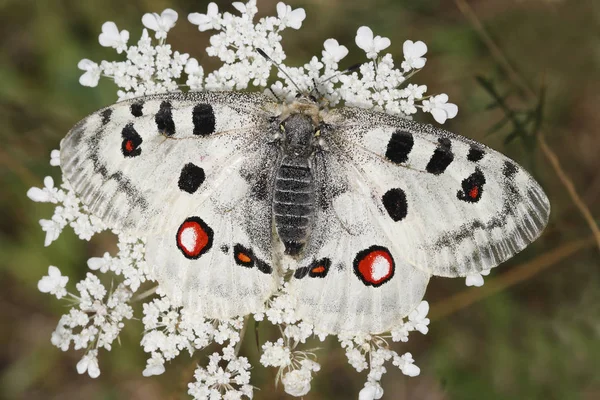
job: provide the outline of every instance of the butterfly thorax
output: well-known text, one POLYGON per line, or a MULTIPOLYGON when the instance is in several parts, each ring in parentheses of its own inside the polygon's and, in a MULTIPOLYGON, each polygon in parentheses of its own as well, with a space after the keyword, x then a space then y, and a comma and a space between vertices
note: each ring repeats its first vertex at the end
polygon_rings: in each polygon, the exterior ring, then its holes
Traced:
POLYGON ((275 224, 279 237, 285 246, 286 254, 294 256, 300 254, 310 235, 315 209, 315 185, 311 168, 313 155, 319 144, 315 136, 318 129, 312 115, 296 112, 289 115, 279 125, 283 135, 280 141, 281 161, 275 179, 273 202, 273 212, 275 224))

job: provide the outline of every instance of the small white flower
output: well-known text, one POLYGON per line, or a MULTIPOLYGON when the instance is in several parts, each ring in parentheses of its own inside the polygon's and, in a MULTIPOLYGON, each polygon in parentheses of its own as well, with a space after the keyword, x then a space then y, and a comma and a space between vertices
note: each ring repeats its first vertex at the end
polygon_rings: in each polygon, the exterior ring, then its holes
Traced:
POLYGON ((378 384, 367 382, 364 387, 359 393, 359 400, 376 400, 381 399, 384 393, 383 388, 378 384))
POLYGON ((282 384, 283 382, 285 392, 295 397, 300 397, 306 395, 310 391, 311 387, 311 380, 312 378, 310 370, 305 369, 301 369, 293 370, 285 374, 282 379, 282 384))
POLYGON ((116 49, 119 54, 127 49, 127 42, 129 38, 129 33, 127 30, 119 31, 115 23, 110 21, 107 21, 102 26, 102 32, 99 36, 99 43, 104 47, 112 47, 116 49))
POLYGON ((426 317, 429 311, 429 305, 427 301, 422 301, 408 316, 409 321, 411 322, 415 330, 417 330, 424 335, 428 333, 428 325, 431 321, 426 317))
POLYGON ((184 70, 186 74, 190 75, 201 76, 204 74, 202 66, 199 65, 198 61, 194 58, 190 58, 187 62, 184 70))
POLYGON ((291 364, 291 358, 290 349, 284 345, 283 339, 279 338, 277 342, 273 343, 268 341, 262 346, 263 354, 261 355, 260 362, 265 366, 283 367, 287 366, 291 364))
POLYGON ((408 352, 401 356, 394 356, 393 364, 400 368, 403 374, 412 377, 418 376, 420 373, 420 368, 414 364, 414 360, 411 353, 408 352))
POLYGON ((174 27, 177 20, 178 16, 177 12, 167 7, 160 15, 157 13, 147 13, 143 15, 142 20, 143 25, 147 28, 156 32, 155 37, 158 39, 165 39, 169 30, 174 27))
POLYGON ((466 286, 469 286, 480 287, 484 285, 484 278, 478 273, 474 273, 476 274, 471 274, 466 276, 465 282, 466 286))
POLYGON ((96 378, 100 375, 100 371, 97 358, 97 350, 92 350, 85 354, 82 358, 77 364, 76 369, 79 374, 83 374, 87 371, 88 375, 92 378, 96 378))
POLYGON ((50 165, 53 166, 60 166, 60 150, 59 150, 56 149, 51 151, 51 156, 50 165))
POLYGON ((470 286, 480 287, 484 285, 484 280, 483 276, 485 276, 489 275, 490 271, 490 269, 485 269, 487 270, 483 270, 478 273, 471 274, 466 276, 466 280, 465 285, 470 286))
POLYGON ((218 6, 213 2, 208 4, 207 14, 196 13, 192 13, 188 15, 188 19, 191 24, 198 25, 199 31, 204 31, 212 29, 220 29, 218 6))
POLYGON ((36 187, 33 187, 28 190, 27 195, 30 199, 36 202, 50 202, 57 203, 58 190, 54 186, 54 182, 52 177, 48 176, 44 178, 44 188, 41 189, 36 187))
POLYGON ((448 103, 448 96, 444 94, 432 96, 429 100, 423 100, 423 112, 430 112, 438 123, 442 124, 448 119, 452 119, 457 115, 458 111, 458 107, 452 103, 448 103))
POLYGON ((61 272, 57 267, 53 266, 49 266, 48 271, 48 275, 41 278, 38 282, 38 290, 44 293, 49 293, 56 296, 59 299, 63 297, 67 294, 65 287, 69 279, 69 278, 65 276, 61 276, 61 272))
POLYGON ((280 1, 277 5, 277 13, 279 18, 282 22, 282 26, 286 27, 290 27, 294 29, 298 29, 301 27, 302 23, 306 17, 306 13, 303 8, 299 8, 292 10, 291 6, 287 5, 280 1))
POLYGON ((147 360, 147 365, 142 374, 145 378, 146 377, 163 374, 165 372, 164 361, 163 357, 158 353, 152 353, 152 357, 147 360))
POLYGON ((88 259, 87 264, 90 269, 94 271, 99 271, 104 273, 108 271, 112 260, 109 253, 105 251, 103 257, 92 257, 88 259))
POLYGON ((80 77, 79 82, 83 86, 92 87, 96 87, 99 81, 102 70, 100 66, 96 63, 88 59, 82 59, 78 64, 78 68, 86 72, 80 77))
POLYGON ((363 26, 358 29, 355 41, 358 47, 365 51, 367 58, 375 59, 378 53, 383 50, 390 46, 391 42, 390 42, 389 38, 378 36, 373 37, 373 31, 369 27, 363 26))
POLYGON ((244 14, 248 11, 247 10, 246 4, 245 4, 241 2, 233 2, 232 5, 235 8, 241 13, 244 14))
POLYGON ((426 58, 422 57, 427 53, 427 47, 425 43, 421 41, 414 42, 410 40, 406 40, 403 45, 403 50, 405 61, 401 65, 405 72, 414 69, 418 69, 423 68, 426 62, 426 58))
POLYGON ((418 99, 422 98, 424 94, 427 90, 427 86, 425 85, 408 84, 406 88, 401 91, 401 96, 404 97, 409 98, 418 99))
POLYGON ((342 59, 348 54, 349 50, 344 46, 339 44, 337 40, 333 39, 327 39, 324 43, 324 49, 322 52, 323 60, 327 65, 329 60, 333 61, 335 63, 339 62, 342 59))

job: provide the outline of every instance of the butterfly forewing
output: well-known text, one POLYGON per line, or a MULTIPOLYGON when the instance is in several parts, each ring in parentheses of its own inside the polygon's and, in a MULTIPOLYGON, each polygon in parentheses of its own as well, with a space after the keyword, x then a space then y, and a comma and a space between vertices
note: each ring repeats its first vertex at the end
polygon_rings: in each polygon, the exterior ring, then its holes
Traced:
POLYGON ((74 127, 61 144, 61 162, 65 177, 91 211, 110 226, 147 238, 146 258, 152 275, 174 304, 185 306, 208 318, 226 318, 258 311, 279 285, 279 269, 273 260, 271 249, 271 177, 277 158, 269 139, 267 110, 270 104, 263 95, 236 93, 188 93, 150 96, 121 102, 92 114, 74 127))
POLYGON ((168 221, 181 219, 192 205, 201 203, 220 185, 225 182, 232 165, 237 165, 248 155, 247 151, 253 142, 264 139, 266 133, 259 128, 265 124, 264 97, 257 94, 227 93, 189 93, 158 95, 124 101, 94 113, 75 126, 61 144, 61 164, 66 178, 92 212, 110 226, 137 233, 146 233, 161 230, 168 221))
POLYGON ((494 267, 511 257, 537 238, 547 223, 550 210, 548 199, 539 185, 527 172, 507 157, 479 143, 434 127, 373 112, 343 109, 338 113, 339 126, 331 134, 333 145, 345 157, 348 167, 356 170, 369 190, 369 200, 377 205, 378 211, 371 216, 400 247, 403 258, 415 266, 436 275, 451 277, 467 275, 494 267))

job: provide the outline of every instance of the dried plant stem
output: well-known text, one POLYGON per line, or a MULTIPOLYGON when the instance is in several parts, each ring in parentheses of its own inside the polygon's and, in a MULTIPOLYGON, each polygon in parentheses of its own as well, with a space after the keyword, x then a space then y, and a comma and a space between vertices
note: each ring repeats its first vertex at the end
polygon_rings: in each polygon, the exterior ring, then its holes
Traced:
POLYGON ((472 288, 453 295, 432 305, 429 317, 432 320, 440 319, 456 312, 492 295, 515 285, 530 278, 545 269, 571 256, 581 250, 594 245, 594 238, 590 238, 571 242, 549 251, 526 263, 516 266, 494 279, 489 279, 483 287, 479 288, 472 288))
MULTIPOLYGON (((475 30, 479 35, 493 57, 507 75, 510 81, 522 91, 528 98, 538 100, 538 96, 512 66, 498 45, 494 42, 473 10, 466 0, 454 0, 457 7, 470 23, 475 30)), ((545 156, 550 162, 556 174, 563 185, 566 189, 573 202, 579 210, 589 226, 594 235, 599 249, 600 249, 600 229, 588 207, 578 194, 573 182, 561 167, 558 157, 546 142, 542 132, 537 132, 536 137, 541 149, 545 156)))
POLYGON ((579 195, 572 181, 563 170, 557 156, 550 148, 546 142, 543 134, 539 133, 537 136, 538 142, 542 151, 547 158, 554 169, 556 174, 566 189, 572 200, 579 210, 589 226, 595 238, 598 247, 600 250, 600 230, 594 218, 589 209, 579 195))
POLYGON ((132 302, 135 302, 143 300, 155 294, 158 288, 158 285, 155 286, 137 295, 132 298, 132 302))
POLYGON ((234 351, 236 357, 238 356, 241 349, 241 347, 249 322, 250 315, 247 315, 244 319, 244 321, 243 326, 240 332, 240 339, 238 343, 236 345, 234 351))
POLYGON ((4 165, 7 169, 13 172, 21 181, 26 183, 30 187, 39 185, 39 178, 34 175, 28 168, 24 166, 22 162, 17 162, 17 160, 4 150, 0 149, 0 165, 4 165))
POLYGON ((471 7, 466 0, 454 0, 457 7, 479 35, 490 52, 492 56, 505 72, 510 80, 524 93, 531 98, 536 98, 537 96, 533 90, 521 76, 516 71, 512 66, 503 52, 487 32, 483 25, 471 7))

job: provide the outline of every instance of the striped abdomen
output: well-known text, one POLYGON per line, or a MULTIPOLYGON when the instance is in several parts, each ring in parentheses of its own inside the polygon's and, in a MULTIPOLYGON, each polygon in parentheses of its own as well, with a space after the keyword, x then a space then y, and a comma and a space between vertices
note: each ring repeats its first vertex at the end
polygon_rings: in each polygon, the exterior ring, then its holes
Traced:
POLYGON ((312 225, 315 202, 315 192, 312 174, 307 159, 285 157, 277 172, 274 188, 273 213, 275 220, 275 224, 279 237, 285 245, 286 254, 293 255, 299 254, 309 237, 312 225))

